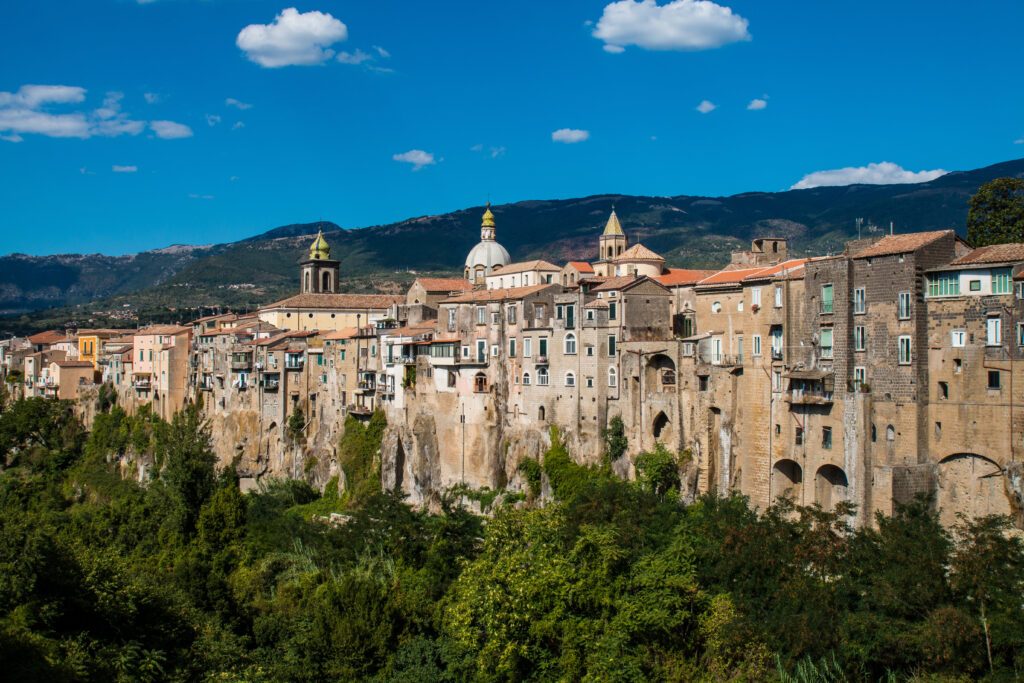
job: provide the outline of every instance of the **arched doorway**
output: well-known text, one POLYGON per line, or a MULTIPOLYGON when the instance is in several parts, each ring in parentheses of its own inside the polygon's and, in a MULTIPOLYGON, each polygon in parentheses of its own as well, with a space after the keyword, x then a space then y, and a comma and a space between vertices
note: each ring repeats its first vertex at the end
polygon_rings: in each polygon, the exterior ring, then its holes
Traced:
POLYGON ((1009 500, 1006 496, 1002 468, 998 463, 984 456, 968 453, 949 455, 939 462, 936 502, 942 523, 947 526, 957 523, 957 513, 973 518, 995 514, 1008 515, 1012 513, 1009 500))
POLYGON ((666 430, 669 425, 669 419, 663 411, 657 414, 653 422, 652 429, 652 435, 656 440, 661 439, 666 430))
POLYGON ((674 361, 668 356, 664 354, 655 354, 648 359, 644 372, 644 381, 647 391, 653 392, 666 391, 674 391, 676 386, 676 367, 674 361))
POLYGON ((771 475, 771 484, 774 497, 782 497, 800 503, 800 491, 803 481, 802 467, 796 462, 790 459, 782 459, 774 464, 771 475))
POLYGON ((831 510, 838 503, 847 499, 848 480, 844 470, 834 465, 828 464, 819 468, 815 477, 815 501, 825 510, 831 510))

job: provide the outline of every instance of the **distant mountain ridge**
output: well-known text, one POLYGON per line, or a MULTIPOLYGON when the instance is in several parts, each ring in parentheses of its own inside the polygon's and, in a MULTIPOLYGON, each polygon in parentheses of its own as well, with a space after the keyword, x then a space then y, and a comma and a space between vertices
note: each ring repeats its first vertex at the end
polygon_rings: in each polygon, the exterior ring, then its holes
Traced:
MULTIPOLYGON (((613 203, 632 244, 639 241, 665 256, 671 266, 716 267, 728 262, 728 253, 747 244, 754 236, 787 236, 795 253, 825 253, 838 251, 846 240, 857 236, 857 219, 886 231, 891 221, 899 233, 952 227, 963 233, 969 198, 981 184, 997 177, 1024 177, 1024 158, 973 170, 953 172, 926 183, 893 185, 856 185, 775 192, 748 192, 727 197, 599 195, 575 199, 522 201, 494 207, 498 239, 517 261, 542 256, 549 260, 594 259, 597 239, 613 203)), ((397 270, 459 272, 469 249, 478 241, 481 206, 359 229, 345 229, 329 221, 285 225, 234 243, 197 246, 178 245, 129 256, 81 255, 28 256, 16 254, 0 257, 0 312, 13 312, 76 304, 148 292, 182 305, 228 303, 245 293, 245 303, 259 303, 294 290, 297 282, 296 265, 308 244, 308 237, 323 228, 351 288, 381 289, 397 270)))

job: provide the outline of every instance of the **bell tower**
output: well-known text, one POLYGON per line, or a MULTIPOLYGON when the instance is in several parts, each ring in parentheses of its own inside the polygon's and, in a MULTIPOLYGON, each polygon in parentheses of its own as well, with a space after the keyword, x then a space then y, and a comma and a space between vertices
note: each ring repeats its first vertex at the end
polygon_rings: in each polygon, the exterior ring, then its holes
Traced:
POLYGON ((340 270, 340 261, 330 259, 330 248, 323 236, 321 229, 311 246, 308 258, 301 262, 301 293, 337 293, 340 270))
POLYGON ((628 245, 627 239, 616 213, 613 208, 603 232, 599 239, 599 260, 611 260, 622 254, 626 249, 628 245))

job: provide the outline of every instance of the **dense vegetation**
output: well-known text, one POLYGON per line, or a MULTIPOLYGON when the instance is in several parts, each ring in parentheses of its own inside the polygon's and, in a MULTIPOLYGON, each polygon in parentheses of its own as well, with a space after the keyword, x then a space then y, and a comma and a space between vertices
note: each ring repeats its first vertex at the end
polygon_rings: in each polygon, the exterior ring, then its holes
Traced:
MULTIPOLYGON (((384 427, 381 416, 349 433, 338 455, 355 490, 322 498, 301 481, 275 482, 258 493, 240 494, 233 470, 216 471, 206 428, 192 410, 165 424, 149 415, 127 416, 116 407, 101 415, 87 434, 65 403, 34 400, 11 403, 0 415, 0 651, 4 681, 193 681, 821 680, 1017 680, 1024 663, 1024 550, 999 517, 966 522, 951 535, 942 529, 924 500, 866 530, 850 530, 843 513, 781 504, 759 515, 741 497, 706 497, 686 506, 678 498, 677 456, 661 448, 636 460, 638 482, 622 482, 612 474, 613 451, 600 468, 575 465, 557 439, 543 462, 521 467, 530 489, 529 500, 500 505, 486 521, 446 498, 435 515, 413 510, 396 495, 368 484, 380 473, 372 456, 384 427), (150 468, 145 486, 133 480, 143 462, 150 468)), ((612 428, 608 443, 618 449, 620 435, 612 428)))
POLYGON ((974 246, 984 246, 1003 243, 1017 243, 1024 242, 1024 178, 1006 177, 986 182, 970 200, 967 221, 967 239, 974 246))

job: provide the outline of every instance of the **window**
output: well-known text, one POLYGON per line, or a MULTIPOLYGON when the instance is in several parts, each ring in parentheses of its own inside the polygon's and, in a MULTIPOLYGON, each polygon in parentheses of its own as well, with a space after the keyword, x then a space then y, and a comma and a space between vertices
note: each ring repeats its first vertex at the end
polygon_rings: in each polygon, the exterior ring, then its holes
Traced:
POLYGON ((833 359, 833 330, 830 328, 821 328, 819 335, 821 354, 822 359, 833 359))
POLYGON ((612 388, 617 387, 617 371, 615 367, 609 367, 608 372, 608 386, 612 388))
POLYGON ((448 316, 448 327, 449 331, 454 331, 456 326, 456 308, 449 308, 447 312, 448 316))
POLYGON ((781 360, 783 355, 783 330, 781 325, 775 325, 770 328, 772 357, 777 360, 781 360))
POLYGON ((867 383, 866 374, 866 368, 862 366, 858 366, 854 368, 854 388, 858 391, 867 383))
POLYGON ((782 285, 776 285, 774 289, 774 308, 781 308, 783 304, 783 289, 782 285))
POLYGON ((470 347, 468 346, 462 346, 461 349, 461 357, 464 358, 469 358, 470 356, 470 347))
POLYGON ((954 359, 954 373, 959 375, 962 371, 962 359, 956 358, 958 359, 954 359))
POLYGON ((743 337, 738 335, 737 340, 737 346, 736 344, 737 352, 737 358, 738 362, 742 363, 743 359, 743 337))
POLYGON ((500 349, 499 345, 496 345, 496 344, 491 346, 491 356, 494 357, 498 357, 500 353, 500 349))
POLYGON ((898 318, 902 320, 911 318, 911 292, 898 292, 898 318))
POLYGON ((577 341, 575 335, 571 333, 566 335, 564 342, 564 353, 567 355, 575 355, 577 351, 577 341))
POLYGON ((752 340, 752 355, 757 356, 761 356, 762 352, 762 340, 761 335, 753 335, 752 340))
POLYGON ((1018 346, 1024 346, 1024 323, 1017 323, 1016 330, 1016 337, 1018 346))
POLYGON ((832 449, 832 427, 822 427, 822 449, 832 449))
POLYGON ((997 317, 989 317, 986 322, 986 346, 997 346, 1001 345, 1001 318, 997 317))
POLYGON ((485 340, 477 340, 476 344, 477 348, 476 361, 481 363, 486 361, 486 348, 487 344, 485 340))
POLYGON ((987 374, 988 382, 987 386, 989 390, 999 390, 1001 386, 1001 373, 997 370, 989 370, 987 374))
POLYGON ((476 307, 476 324, 486 324, 486 307, 476 307))
POLYGON ((716 301, 712 303, 711 309, 712 313, 716 314, 721 312, 722 308, 722 304, 718 301, 716 301))
POLYGON ((534 306, 535 320, 543 320, 546 316, 545 306, 541 304, 535 304, 534 306))
POLYGON ((511 358, 515 358, 517 354, 517 338, 510 338, 508 341, 508 356, 511 358))
POLYGON ((866 292, 865 288, 856 288, 854 291, 854 314, 864 314, 866 311, 866 292))
POLYGON ((565 387, 576 387, 576 381, 575 374, 571 371, 566 373, 565 378, 565 387))
POLYGON ((755 287, 751 289, 751 296, 752 306, 761 307, 761 287, 755 287))
POLYGON ((870 438, 872 443, 875 443, 877 440, 877 429, 875 424, 871 422, 870 431, 870 438))
POLYGON ((1005 268, 991 270, 992 284, 992 294, 1008 294, 1012 292, 1011 283, 1010 269, 1005 268))
POLYGON ((964 330, 957 329, 951 331, 951 346, 955 348, 963 348, 965 345, 965 339, 966 335, 964 330))
POLYGON ((524 372, 522 378, 522 384, 528 386, 531 384, 531 377, 529 372, 524 372))
POLYGON ((737 303, 737 311, 741 313, 744 309, 744 303, 743 299, 740 299, 737 303))
POLYGON ((866 348, 866 326, 854 326, 854 351, 864 351, 866 348))
POLYGON ((896 437, 896 433, 893 425, 888 425, 886 429, 886 440, 889 442, 894 442, 896 437))
POLYGON ((617 320, 617 302, 609 302, 609 320, 617 320))
POLYGON ((537 369, 537 384, 541 386, 547 386, 549 383, 549 376, 547 368, 541 367, 537 369))
POLYGON ((617 340, 615 335, 608 335, 608 354, 610 358, 616 356, 617 350, 616 346, 617 340))
POLYGON ((539 340, 539 345, 538 356, 546 358, 548 354, 548 339, 545 337, 541 337, 539 340))
POLYGON ((938 381, 938 394, 939 398, 944 400, 949 398, 949 386, 948 382, 944 381, 938 381))
POLYGON ((493 312, 491 315, 491 319, 492 325, 498 325, 500 322, 500 313, 498 312, 493 312))
POLYGON ((516 324, 517 318, 517 311, 515 306, 510 306, 506 308, 506 314, 507 322, 511 325, 516 324))
POLYGON ((928 297, 954 296, 959 295, 959 273, 936 273, 928 276, 928 297))
POLYGON ((912 356, 911 337, 908 335, 901 335, 898 339, 898 363, 902 365, 909 365, 912 360, 912 356))
POLYGON ((586 387, 589 388, 593 388, 594 386, 594 378, 588 376, 586 379, 586 387))
POLYGON ((587 345, 586 348, 586 354, 589 358, 594 356, 595 347, 592 345, 587 345))
POLYGON ((934 428, 935 438, 937 440, 941 439, 942 429, 942 423, 936 420, 934 428))
POLYGON ((703 392, 707 391, 709 386, 709 379, 707 375, 698 376, 698 382, 699 390, 703 392))
POLYGON ((779 370, 774 370, 772 376, 772 388, 773 392, 781 392, 783 383, 782 382, 782 372, 779 370))
POLYGON ((523 357, 528 358, 532 356, 532 338, 526 337, 523 341, 523 357))
POLYGON ((555 316, 557 320, 564 320, 564 305, 556 305, 556 316, 555 316))
POLYGON ((586 320, 589 321, 593 321, 595 318, 595 313, 593 309, 588 309, 586 312, 586 320))
POLYGON ((820 312, 823 314, 832 314, 834 309, 833 290, 833 284, 826 284, 821 287, 821 307, 820 312))
POLYGON ((803 428, 799 426, 795 428, 795 434, 794 438, 795 442, 795 445, 799 446, 803 445, 803 440, 804 432, 803 428))

